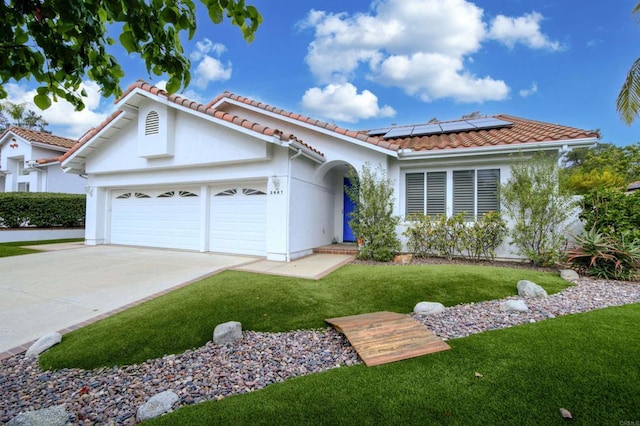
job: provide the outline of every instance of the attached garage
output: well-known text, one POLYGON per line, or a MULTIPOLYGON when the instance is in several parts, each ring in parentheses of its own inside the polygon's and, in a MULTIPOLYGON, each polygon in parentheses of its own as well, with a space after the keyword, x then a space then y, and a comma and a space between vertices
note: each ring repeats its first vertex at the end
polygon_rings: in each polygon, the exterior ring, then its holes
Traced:
POLYGON ((200 245, 200 199, 199 190, 195 188, 182 188, 142 189, 112 191, 110 231, 110 242, 113 244, 193 250, 198 250, 200 245))
POLYGON ((267 224, 266 217, 266 183, 258 184, 230 185, 212 188, 210 202, 209 251, 230 253, 266 256, 266 228, 267 224))

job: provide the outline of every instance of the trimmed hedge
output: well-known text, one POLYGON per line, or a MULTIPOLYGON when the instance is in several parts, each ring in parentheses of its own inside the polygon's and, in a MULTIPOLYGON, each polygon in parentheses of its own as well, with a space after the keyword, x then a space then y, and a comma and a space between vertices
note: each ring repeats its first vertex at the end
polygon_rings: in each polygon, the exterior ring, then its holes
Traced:
POLYGON ((84 226, 86 211, 86 196, 82 194, 48 193, 9 192, 11 193, 0 193, 0 227, 15 228, 30 226, 46 228, 51 227, 75 227, 84 226))
POLYGON ((636 240, 640 241, 640 191, 636 191, 630 194, 626 194, 620 190, 612 189, 599 189, 591 192, 584 196, 583 203, 583 209, 580 218, 586 222, 584 228, 589 229, 595 228, 604 234, 608 236, 618 237, 626 232, 630 241, 636 240))

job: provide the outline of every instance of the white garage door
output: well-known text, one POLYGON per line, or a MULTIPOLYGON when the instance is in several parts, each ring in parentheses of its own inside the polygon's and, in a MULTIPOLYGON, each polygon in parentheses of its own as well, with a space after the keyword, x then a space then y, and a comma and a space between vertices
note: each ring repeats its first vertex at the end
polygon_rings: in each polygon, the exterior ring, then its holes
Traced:
POLYGON ((220 187, 212 188, 211 194, 210 217, 210 237, 209 242, 211 251, 218 252, 266 256, 266 184, 246 184, 248 185, 220 187))
POLYGON ((200 203, 199 190, 192 188, 181 189, 170 188, 162 190, 152 190, 146 189, 113 191, 111 218, 110 243, 115 244, 195 250, 199 250, 200 234, 200 203))

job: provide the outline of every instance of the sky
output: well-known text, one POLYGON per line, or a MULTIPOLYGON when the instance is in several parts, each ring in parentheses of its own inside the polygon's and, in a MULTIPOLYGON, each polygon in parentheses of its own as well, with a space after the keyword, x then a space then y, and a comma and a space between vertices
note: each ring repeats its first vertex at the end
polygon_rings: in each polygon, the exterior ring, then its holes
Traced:
MULTIPOLYGON (((483 115, 507 114, 601 132, 602 141, 622 146, 640 142, 640 119, 629 127, 620 120, 614 102, 630 67, 640 55, 640 17, 630 13, 638 0, 597 1, 593 0, 528 1, 522 0, 323 0, 246 0, 257 7, 264 19, 252 43, 245 42, 239 30, 228 22, 218 25, 211 24, 203 6, 196 0, 198 27, 194 38, 183 42, 192 62, 192 82, 182 95, 205 104, 225 90, 285 109, 356 130, 427 122, 432 119, 453 120, 476 111, 483 115)), ((83 84, 89 96, 84 111, 75 113, 70 105, 60 101, 42 113, 54 134, 75 138, 97 125, 115 109, 113 98, 101 99, 98 86, 88 80, 83 84)), ((113 52, 124 68, 123 90, 139 78, 162 87, 168 77, 149 76, 140 58, 115 45, 113 52)), ((35 85, 25 82, 7 84, 11 102, 31 102, 35 85)))

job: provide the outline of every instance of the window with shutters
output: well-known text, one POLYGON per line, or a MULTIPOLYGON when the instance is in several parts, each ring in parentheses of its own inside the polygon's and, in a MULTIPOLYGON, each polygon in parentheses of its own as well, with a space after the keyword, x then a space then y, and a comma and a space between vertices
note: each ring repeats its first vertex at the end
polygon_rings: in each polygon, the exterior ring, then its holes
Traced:
POLYGON ((151 135, 159 133, 159 114, 155 111, 151 111, 146 115, 145 126, 145 136, 151 135))
POLYGON ((491 211, 500 211, 499 193, 500 169, 486 169, 482 170, 458 170, 452 171, 406 173, 406 218, 414 214, 426 214, 432 216, 446 214, 449 210, 453 215, 464 212, 466 221, 471 221, 491 211), (453 193, 450 201, 452 205, 447 205, 447 185, 450 181, 453 193))

